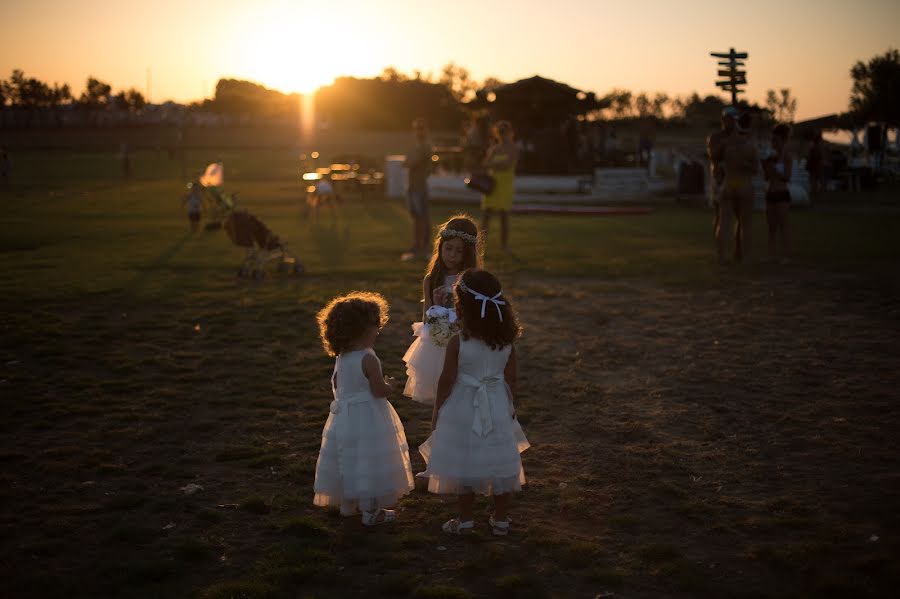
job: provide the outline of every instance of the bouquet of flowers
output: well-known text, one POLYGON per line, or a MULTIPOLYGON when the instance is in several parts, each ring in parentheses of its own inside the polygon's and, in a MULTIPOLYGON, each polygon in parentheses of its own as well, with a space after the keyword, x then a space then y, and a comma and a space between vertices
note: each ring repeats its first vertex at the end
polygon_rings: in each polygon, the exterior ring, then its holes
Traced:
POLYGON ((426 310, 425 319, 425 324, 428 334, 434 344, 440 347, 446 346, 452 336, 457 333, 459 328, 456 321, 456 313, 454 309, 441 306, 433 305, 426 310))

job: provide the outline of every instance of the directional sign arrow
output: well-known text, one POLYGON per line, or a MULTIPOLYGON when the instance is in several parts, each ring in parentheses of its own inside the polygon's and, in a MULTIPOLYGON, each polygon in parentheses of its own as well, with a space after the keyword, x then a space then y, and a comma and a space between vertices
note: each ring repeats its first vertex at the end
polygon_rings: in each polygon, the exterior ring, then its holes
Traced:
POLYGON ((712 52, 714 53, 710 53, 710 56, 718 58, 739 59, 745 59, 749 56, 746 52, 742 53, 718 53, 712 52))

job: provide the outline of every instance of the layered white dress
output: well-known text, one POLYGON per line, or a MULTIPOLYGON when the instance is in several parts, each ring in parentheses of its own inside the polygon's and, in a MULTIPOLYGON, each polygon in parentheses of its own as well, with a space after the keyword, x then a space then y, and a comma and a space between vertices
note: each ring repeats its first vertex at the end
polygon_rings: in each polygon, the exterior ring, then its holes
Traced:
POLYGON ((432 434, 418 449, 427 463, 428 491, 442 494, 459 494, 471 492, 487 495, 496 495, 520 490, 525 481, 520 454, 530 446, 517 419, 513 418, 513 408, 510 390, 504 379, 504 372, 511 350, 511 345, 494 351, 479 339, 460 339, 457 379, 451 393, 440 409, 435 429, 432 434))
MULTIPOLYGON (((404 390, 404 395, 420 403, 428 405, 434 405, 438 380, 442 371, 446 350, 446 345, 440 345, 431 337, 429 325, 423 322, 414 322, 412 326, 413 334, 416 338, 408 349, 403 358, 407 366, 407 380, 404 390)), ((453 287, 459 275, 448 275, 445 279, 445 308, 451 308, 453 304, 453 287)))
POLYGON ((377 357, 372 349, 342 353, 337 357, 332 382, 334 398, 330 406, 330 413, 324 427, 314 482, 314 504, 318 506, 341 506, 343 512, 349 504, 365 510, 393 506, 396 500, 414 488, 407 442, 401 421, 390 403, 384 398, 378 398, 373 395, 362 369, 362 359, 367 353, 377 357))

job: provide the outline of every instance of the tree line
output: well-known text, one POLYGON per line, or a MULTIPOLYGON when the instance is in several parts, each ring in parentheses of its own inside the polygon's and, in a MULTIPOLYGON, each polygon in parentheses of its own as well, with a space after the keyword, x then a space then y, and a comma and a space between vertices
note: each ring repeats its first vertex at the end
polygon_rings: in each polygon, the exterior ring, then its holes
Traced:
MULTIPOLYGON (((400 129, 408 127, 412 117, 423 116, 435 127, 449 128, 458 126, 466 116, 466 104, 477 96, 505 84, 495 76, 477 80, 463 67, 450 62, 437 73, 416 71, 404 73, 391 66, 385 68, 379 76, 369 79, 342 77, 315 92, 316 119, 344 126, 374 129, 400 129)), ((92 76, 87 78, 84 90, 76 96, 67 84, 49 84, 16 69, 8 79, 0 79, 0 109, 13 108, 25 113, 26 127, 37 110, 61 115, 63 109, 78 109, 94 112, 109 110, 138 114, 148 105, 144 95, 134 87, 114 92, 110 84, 92 76)), ((726 102, 717 95, 670 96, 663 92, 635 92, 617 88, 598 98, 601 108, 583 117, 592 120, 623 121, 650 119, 673 126, 715 125, 726 102)), ((900 120, 900 55, 894 48, 884 54, 854 64, 850 71, 853 82, 846 118, 858 122, 876 121, 895 127, 900 120)), ((235 116, 293 119, 299 115, 301 97, 297 94, 286 94, 250 81, 226 78, 218 81, 214 96, 186 105, 186 111, 235 116)), ((767 91, 765 105, 743 103, 745 107, 756 111, 769 120, 793 122, 798 100, 788 88, 767 91)))

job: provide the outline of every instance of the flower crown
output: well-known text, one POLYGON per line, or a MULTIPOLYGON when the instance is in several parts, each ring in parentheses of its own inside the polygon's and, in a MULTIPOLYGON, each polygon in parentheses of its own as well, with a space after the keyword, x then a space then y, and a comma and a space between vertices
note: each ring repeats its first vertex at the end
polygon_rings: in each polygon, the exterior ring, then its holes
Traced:
POLYGON ((457 237, 463 240, 468 243, 475 244, 477 240, 477 236, 466 233, 462 231, 447 228, 443 228, 439 233, 441 237, 445 239, 453 237, 457 237))
POLYGON ((506 305, 505 301, 498 299, 502 294, 502 289, 496 293, 493 297, 489 297, 477 291, 473 290, 467 286, 462 278, 460 278, 458 284, 458 288, 474 296, 475 300, 482 302, 480 315, 483 320, 485 316, 486 303, 491 302, 494 304, 498 314, 499 320, 503 321, 502 313, 500 307, 502 305, 506 305))

